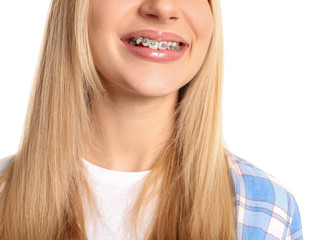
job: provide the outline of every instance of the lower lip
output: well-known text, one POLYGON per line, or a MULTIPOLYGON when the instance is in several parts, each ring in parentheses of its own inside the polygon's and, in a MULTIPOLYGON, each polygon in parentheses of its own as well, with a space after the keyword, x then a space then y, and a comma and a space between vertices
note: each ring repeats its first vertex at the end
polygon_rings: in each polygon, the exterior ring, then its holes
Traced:
POLYGON ((168 62, 175 61, 182 57, 188 49, 188 46, 183 44, 180 49, 179 51, 173 50, 158 50, 160 49, 155 50, 148 47, 137 47, 133 45, 132 45, 125 40, 121 40, 126 49, 134 55, 147 60, 158 62, 168 62))

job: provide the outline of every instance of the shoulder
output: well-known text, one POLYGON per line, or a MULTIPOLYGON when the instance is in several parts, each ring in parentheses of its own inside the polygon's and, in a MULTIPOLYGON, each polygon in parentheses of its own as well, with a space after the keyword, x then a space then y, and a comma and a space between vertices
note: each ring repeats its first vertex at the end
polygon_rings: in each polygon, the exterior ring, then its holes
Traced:
POLYGON ((270 174, 260 169, 253 164, 233 154, 231 160, 231 171, 234 183, 236 202, 236 210, 238 233, 238 239, 254 239, 293 239, 297 240, 303 239, 301 227, 301 222, 299 210, 297 203, 292 193, 287 190, 279 181, 270 174))

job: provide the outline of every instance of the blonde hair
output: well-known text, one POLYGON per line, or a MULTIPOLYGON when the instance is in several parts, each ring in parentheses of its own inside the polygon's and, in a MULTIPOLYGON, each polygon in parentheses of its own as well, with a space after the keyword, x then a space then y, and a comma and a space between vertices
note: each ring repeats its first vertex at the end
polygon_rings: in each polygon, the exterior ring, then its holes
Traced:
MULTIPOLYGON (((94 126, 99 119, 93 111, 101 99, 107 95, 95 68, 89 44, 87 20, 90 0, 53 0, 50 6, 49 14, 32 92, 27 113, 24 131, 19 149, 7 167, 1 172, 0 181, 1 190, 0 209, 0 239, 10 240, 63 239, 87 239, 85 228, 85 220, 91 212, 96 211, 95 205, 80 155, 89 136, 96 130, 94 126), (91 206, 87 214, 84 206, 91 206)), ((176 112, 176 121, 173 133, 147 178, 141 194, 134 207, 133 224, 134 229, 139 216, 153 198, 159 196, 146 239, 236 239, 235 208, 234 193, 229 164, 229 153, 223 141, 221 111, 223 48, 221 17, 219 0, 210 0, 215 26, 209 49, 203 65, 195 77, 180 91, 181 95, 176 112)))

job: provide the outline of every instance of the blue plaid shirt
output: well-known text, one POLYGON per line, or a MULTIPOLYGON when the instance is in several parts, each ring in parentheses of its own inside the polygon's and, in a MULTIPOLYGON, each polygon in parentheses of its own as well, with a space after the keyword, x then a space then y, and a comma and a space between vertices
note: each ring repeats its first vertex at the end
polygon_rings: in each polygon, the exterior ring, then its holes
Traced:
POLYGON ((237 240, 303 240, 301 221, 298 205, 293 195, 289 192, 271 175, 259 169, 254 165, 233 154, 231 161, 231 170, 235 187, 237 223, 237 240))

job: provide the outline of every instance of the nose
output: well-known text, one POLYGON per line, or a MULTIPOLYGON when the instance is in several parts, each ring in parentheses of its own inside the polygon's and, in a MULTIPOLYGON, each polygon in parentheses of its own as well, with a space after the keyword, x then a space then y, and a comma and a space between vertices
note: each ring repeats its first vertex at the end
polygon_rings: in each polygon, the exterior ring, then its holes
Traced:
POLYGON ((181 0, 143 0, 143 1, 140 7, 140 11, 141 15, 150 20, 159 22, 160 23, 168 23, 176 21, 180 16, 180 11, 178 7, 178 3, 177 2, 181 0))

